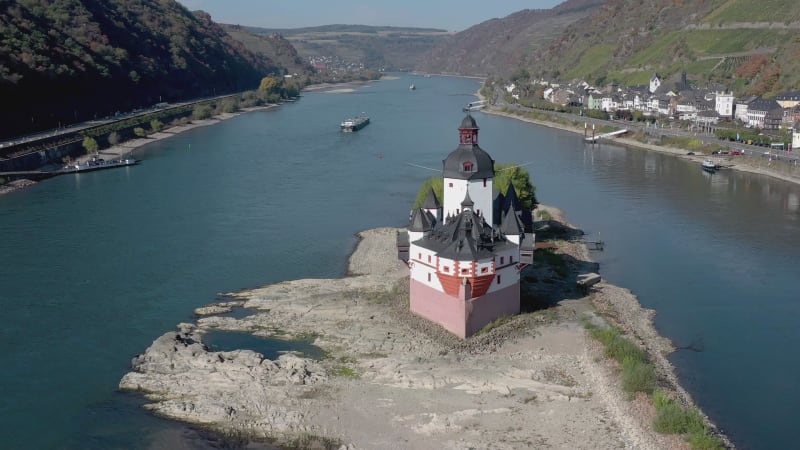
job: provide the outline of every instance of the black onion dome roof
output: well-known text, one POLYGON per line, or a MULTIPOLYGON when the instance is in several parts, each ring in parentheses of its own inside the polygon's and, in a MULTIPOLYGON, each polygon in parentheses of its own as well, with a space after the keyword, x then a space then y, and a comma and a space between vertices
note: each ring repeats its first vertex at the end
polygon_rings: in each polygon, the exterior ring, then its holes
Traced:
POLYGON ((468 180, 478 178, 494 178, 494 161, 489 155, 476 144, 461 144, 457 149, 450 153, 444 161, 443 177, 448 178, 468 180), (471 171, 466 170, 471 167, 471 171))
POLYGON ((467 114, 463 120, 459 129, 479 129, 479 128, 476 122, 473 117, 469 114, 467 114))

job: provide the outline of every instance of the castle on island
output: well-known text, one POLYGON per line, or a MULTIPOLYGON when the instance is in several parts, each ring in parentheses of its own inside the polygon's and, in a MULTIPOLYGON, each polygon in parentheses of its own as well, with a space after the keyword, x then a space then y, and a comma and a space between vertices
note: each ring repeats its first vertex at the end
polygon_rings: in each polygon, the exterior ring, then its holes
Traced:
POLYGON ((497 318, 517 314, 520 310, 520 272, 528 265, 532 264, 535 236, 530 230, 530 211, 524 211, 512 183, 504 196, 493 184, 495 174, 494 159, 478 145, 478 125, 468 111, 459 128, 459 145, 443 161, 443 197, 440 202, 431 188, 422 206, 412 211, 407 231, 398 233, 398 257, 408 265, 410 274, 410 311, 439 325, 462 339, 472 335, 497 318))

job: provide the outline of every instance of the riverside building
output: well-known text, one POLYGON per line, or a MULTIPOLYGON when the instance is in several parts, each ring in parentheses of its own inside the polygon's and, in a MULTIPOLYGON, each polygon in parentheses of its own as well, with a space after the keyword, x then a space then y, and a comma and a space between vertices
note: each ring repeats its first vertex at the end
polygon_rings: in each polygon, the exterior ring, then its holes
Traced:
POLYGON ((443 160, 443 198, 440 202, 431 188, 422 206, 412 211, 407 231, 398 233, 398 257, 408 265, 410 276, 410 310, 415 314, 440 325, 460 338, 466 338, 497 318, 520 313, 520 271, 533 262, 534 234, 525 230, 531 228, 530 211, 524 211, 512 184, 504 196, 494 186, 494 160, 478 144, 478 126, 468 111, 459 128, 459 146, 443 160))

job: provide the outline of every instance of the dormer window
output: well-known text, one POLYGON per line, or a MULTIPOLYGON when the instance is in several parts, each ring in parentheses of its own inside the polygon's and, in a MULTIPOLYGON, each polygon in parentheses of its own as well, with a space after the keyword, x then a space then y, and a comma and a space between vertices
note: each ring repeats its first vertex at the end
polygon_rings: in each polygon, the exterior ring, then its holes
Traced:
POLYGON ((472 162, 468 161, 463 163, 463 171, 466 172, 472 172, 473 170, 474 165, 472 162))

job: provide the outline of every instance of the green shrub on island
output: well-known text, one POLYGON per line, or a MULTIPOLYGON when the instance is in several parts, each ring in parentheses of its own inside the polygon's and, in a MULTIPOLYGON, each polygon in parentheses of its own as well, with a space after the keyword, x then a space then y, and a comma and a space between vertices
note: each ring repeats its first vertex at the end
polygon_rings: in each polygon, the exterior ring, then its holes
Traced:
POLYGON ((621 364, 627 359, 646 362, 645 352, 629 340, 622 336, 619 330, 613 327, 605 327, 603 328, 591 325, 587 325, 590 335, 604 345, 605 355, 615 360, 621 364))
POLYGON ((622 367, 622 380, 623 390, 629 393, 642 392, 649 394, 652 393, 655 386, 656 377, 655 376, 655 369, 653 365, 631 357, 628 357, 623 360, 622 367))
POLYGON ((655 390, 652 395, 653 404, 656 410, 656 417, 653 422, 654 431, 664 434, 685 434, 692 450, 720 450, 724 449, 722 442, 716 437, 706 425, 702 416, 696 408, 690 408, 686 409, 672 399, 668 397, 666 393, 660 390, 655 390))
POLYGON ((438 200, 441 202, 443 198, 443 177, 433 177, 424 181, 416 197, 413 209, 420 208, 424 201, 431 187, 432 188, 438 200))

